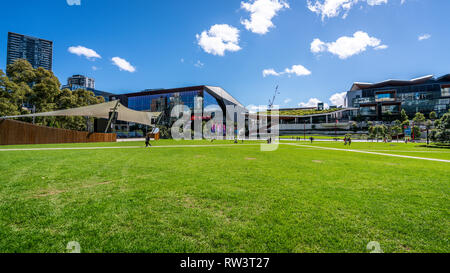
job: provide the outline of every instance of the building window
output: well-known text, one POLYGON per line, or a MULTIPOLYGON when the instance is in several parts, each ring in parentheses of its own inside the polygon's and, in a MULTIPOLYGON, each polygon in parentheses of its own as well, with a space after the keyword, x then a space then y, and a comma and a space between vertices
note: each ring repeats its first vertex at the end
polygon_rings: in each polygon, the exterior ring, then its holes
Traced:
POLYGON ((382 105, 382 114, 398 114, 400 111, 400 105, 382 105))
POLYGON ((362 106, 360 109, 360 114, 363 116, 370 116, 377 115, 377 111, 376 106, 362 106))
POLYGON ((442 97, 446 97, 450 96, 450 85, 442 85, 441 88, 441 95, 442 97))

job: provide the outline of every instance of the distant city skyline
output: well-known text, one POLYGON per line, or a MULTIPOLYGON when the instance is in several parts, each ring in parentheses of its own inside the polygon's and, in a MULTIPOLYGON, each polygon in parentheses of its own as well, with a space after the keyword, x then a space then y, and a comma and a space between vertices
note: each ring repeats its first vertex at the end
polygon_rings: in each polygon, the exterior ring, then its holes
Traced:
POLYGON ((172 0, 161 2, 138 0, 127 3, 117 0, 105 1, 91 0, 46 0, 33 2, 20 0, 3 3, 4 10, 21 10, 21 13, 5 13, 0 30, 0 69, 6 69, 7 33, 13 32, 53 41, 53 71, 62 83, 70 76, 79 74, 96 79, 97 89, 118 94, 162 87, 167 88, 202 85, 221 86, 244 104, 265 105, 273 93, 276 85, 280 85, 280 94, 275 103, 283 107, 308 107, 323 101, 326 105, 339 105, 354 82, 378 82, 389 79, 407 80, 431 74, 437 77, 450 73, 448 45, 450 41, 446 28, 449 1, 404 0, 354 1, 315 0, 278 0, 180 1, 172 0))

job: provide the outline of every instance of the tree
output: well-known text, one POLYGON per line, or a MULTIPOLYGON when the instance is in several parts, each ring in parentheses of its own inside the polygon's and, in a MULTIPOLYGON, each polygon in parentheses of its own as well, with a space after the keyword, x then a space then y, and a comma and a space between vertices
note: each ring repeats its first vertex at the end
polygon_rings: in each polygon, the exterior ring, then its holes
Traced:
POLYGON ((419 126, 413 126, 412 131, 412 133, 415 139, 417 139, 421 137, 421 131, 419 126))
POLYGON ((410 121, 408 120, 404 120, 406 121, 403 121, 401 125, 402 127, 403 130, 406 126, 407 129, 410 125, 410 121))
POLYGON ((372 139, 374 139, 376 136, 376 129, 374 125, 373 126, 373 122, 369 121, 368 126, 369 124, 368 130, 369 134, 369 138, 372 139))
POLYGON ((399 135, 402 131, 401 123, 400 120, 396 120, 395 122, 394 120, 394 125, 392 127, 392 132, 395 136, 396 134, 397 141, 398 143, 399 139, 399 135))
POLYGON ((417 112, 414 118, 413 119, 414 123, 418 125, 420 125, 425 121, 425 117, 421 112, 417 112))
POLYGON ((450 110, 449 112, 443 115, 439 121, 433 136, 435 139, 435 141, 442 142, 442 143, 446 142, 450 142, 450 110))
POLYGON ((430 135, 430 130, 432 127, 433 126, 433 122, 431 120, 427 120, 425 124, 427 131, 427 145, 429 145, 430 135))
POLYGON ((409 119, 408 115, 407 115, 405 110, 403 108, 401 111, 401 121, 404 122, 408 120, 409 120, 409 119))
MULTIPOLYGON (((40 68, 34 69, 26 60, 20 59, 7 66, 7 77, 0 69, 0 115, 12 115, 30 113, 24 106, 30 108, 35 106, 36 112, 45 112, 80 107, 104 102, 103 97, 96 97, 92 92, 81 89, 73 92, 67 89, 62 91, 60 89, 60 83, 57 77, 50 71, 40 68)), ((86 119, 82 117, 38 117, 35 122, 42 125, 75 130, 86 130, 86 119)))
POLYGON ((14 91, 17 90, 17 85, 10 81, 9 80, 2 70, 0 70, 0 116, 4 116, 15 115, 19 114, 19 108, 18 108, 16 103, 15 103, 17 99, 17 93, 14 91))
POLYGON ((429 118, 432 120, 436 120, 437 119, 437 115, 436 112, 432 111, 429 115, 429 118))
POLYGON ((32 86, 34 82, 36 77, 35 70, 32 66, 27 60, 23 59, 19 59, 14 62, 14 63, 7 66, 7 74, 9 78, 12 82, 19 83, 23 82, 24 83, 25 83, 31 87, 32 86))

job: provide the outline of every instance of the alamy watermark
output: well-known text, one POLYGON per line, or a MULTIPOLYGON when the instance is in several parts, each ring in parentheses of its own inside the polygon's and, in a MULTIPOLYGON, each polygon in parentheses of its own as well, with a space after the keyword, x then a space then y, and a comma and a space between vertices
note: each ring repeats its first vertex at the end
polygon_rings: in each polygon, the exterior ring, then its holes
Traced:
POLYGON ((237 141, 250 140, 264 140, 268 144, 261 144, 261 151, 274 151, 278 149, 279 143, 279 107, 275 106, 270 110, 266 106, 252 107, 252 112, 243 107, 236 105, 225 105, 225 114, 220 106, 216 105, 208 105, 203 109, 203 97, 196 97, 194 101, 194 107, 193 111, 186 105, 179 104, 174 107, 171 112, 171 118, 176 119, 170 130, 173 139, 178 140, 199 140, 203 139, 216 140, 233 140, 237 141))
POLYGON ((369 252, 370 250, 370 253, 384 253, 379 242, 375 241, 372 241, 368 243, 366 247, 369 252))
POLYGON ((75 241, 72 241, 68 242, 68 243, 66 247, 67 253, 81 253, 81 247, 79 243, 80 242, 75 241))

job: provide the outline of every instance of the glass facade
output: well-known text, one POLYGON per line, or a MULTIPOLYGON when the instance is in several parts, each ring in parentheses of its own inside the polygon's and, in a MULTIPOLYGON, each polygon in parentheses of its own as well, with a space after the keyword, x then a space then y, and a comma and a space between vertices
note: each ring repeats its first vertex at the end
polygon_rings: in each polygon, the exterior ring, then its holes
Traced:
MULTIPOLYGON (((206 110, 213 111, 218 109, 222 110, 223 114, 226 115, 226 105, 239 105, 230 101, 230 99, 236 102, 231 96, 222 89, 220 94, 210 87, 200 86, 198 87, 190 87, 175 89, 148 90, 138 93, 134 93, 119 95, 114 95, 110 96, 110 100, 119 100, 125 106, 133 110, 151 112, 162 112, 156 123, 160 126, 170 126, 176 120, 171 117, 172 109, 177 105, 186 105, 192 112, 191 120, 198 118, 194 114, 194 109, 196 98, 203 98, 202 112, 206 110)), ((137 124, 117 122, 116 127, 116 131, 121 138, 142 136, 146 126, 142 126, 137 124)), ((214 116, 214 113, 210 116, 200 117, 201 119, 208 120, 214 116)))
POLYGON ((133 96, 128 97, 128 108, 139 111, 158 112, 164 111, 172 109, 174 105, 182 104, 188 106, 193 112, 195 97, 202 97, 203 90, 199 90, 197 91, 192 91, 180 92, 161 94, 143 95, 133 96))
POLYGON ((377 93, 375 96, 375 101, 380 102, 391 101, 395 101, 395 91, 390 91, 392 92, 387 92, 377 93))
POLYGON ((397 105, 382 105, 381 110, 382 108, 382 113, 383 115, 390 114, 394 114, 392 115, 399 114, 400 112, 400 104, 395 104, 397 105))
POLYGON ((361 106, 360 109, 360 114, 363 116, 376 116, 377 114, 377 108, 374 104, 374 106, 361 106))
POLYGON ((444 97, 450 97, 450 85, 442 85, 441 90, 441 96, 444 97))
POLYGON ((421 112, 427 116, 430 112, 435 111, 440 116, 447 112, 450 108, 449 99, 450 101, 450 84, 448 75, 438 79, 430 78, 425 80, 418 84, 408 83, 396 81, 378 84, 373 84, 373 86, 381 86, 376 88, 369 87, 366 89, 350 91, 347 95, 348 103, 347 107, 353 107, 360 108, 360 115, 373 119, 376 117, 380 118, 388 113, 398 116, 403 108, 411 119, 417 112, 421 112))
POLYGON ((14 63, 18 59, 25 59, 31 64, 33 68, 37 68, 42 67, 47 70, 52 70, 53 42, 46 40, 9 32, 8 34, 7 53, 7 65, 14 63))

